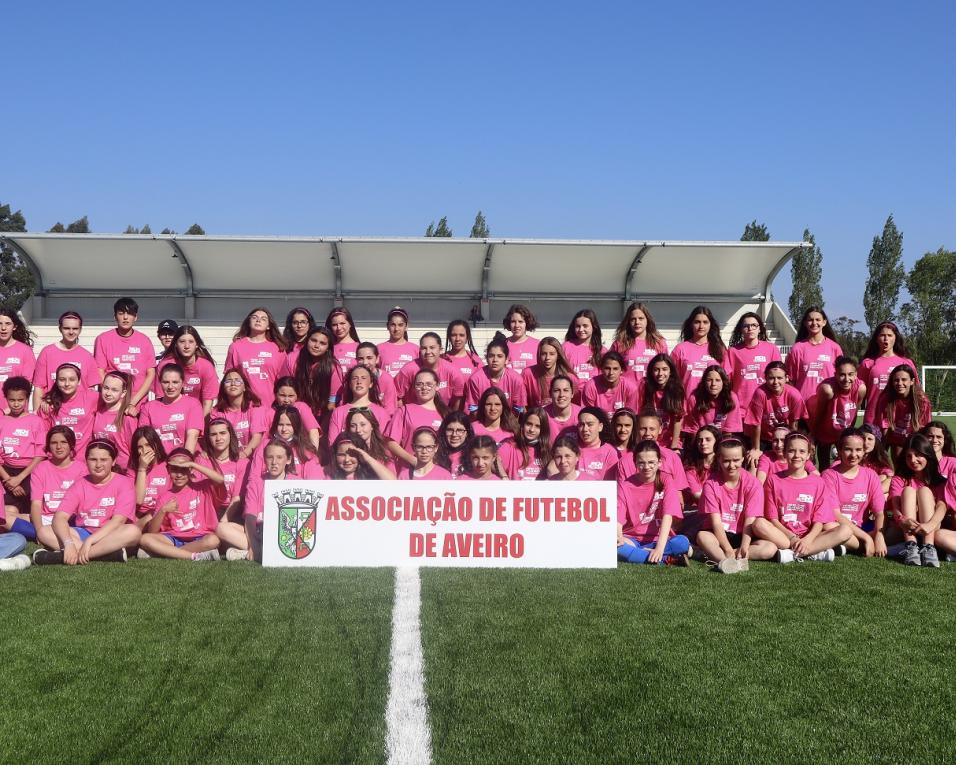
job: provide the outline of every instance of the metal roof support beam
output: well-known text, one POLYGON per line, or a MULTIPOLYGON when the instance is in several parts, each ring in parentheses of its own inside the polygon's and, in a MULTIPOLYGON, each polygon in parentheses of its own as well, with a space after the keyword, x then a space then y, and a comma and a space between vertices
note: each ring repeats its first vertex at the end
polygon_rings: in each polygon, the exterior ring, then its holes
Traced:
POLYGON ((17 254, 30 271, 33 277, 35 286, 34 293, 31 299, 32 307, 30 320, 45 318, 45 302, 46 292, 41 271, 23 245, 14 238, 0 233, 0 243, 7 243, 17 254))
POLYGON ((764 321, 768 319, 770 311, 771 291, 773 281, 782 269, 792 258, 798 252, 811 246, 807 243, 803 243, 799 246, 791 249, 778 261, 770 272, 765 283, 761 308, 761 314, 764 321))
POLYGON ((335 283, 334 286, 334 302, 335 306, 340 306, 344 305, 343 281, 343 272, 341 259, 338 248, 338 243, 333 240, 330 244, 332 253, 331 258, 333 262, 334 276, 335 283))
POLYGON ((487 303, 490 299, 490 280, 493 258, 495 247, 495 243, 488 243, 486 250, 482 269, 481 290, 481 299, 483 303, 487 303))
POLYGON ((188 320, 192 320, 196 318, 195 304, 195 294, 193 274, 190 265, 186 256, 176 239, 173 237, 167 240, 173 251, 173 257, 178 258, 183 269, 184 277, 186 284, 186 288, 184 296, 184 311, 183 316, 188 320))
POLYGON ((624 283, 623 299, 625 306, 633 300, 633 292, 631 289, 631 284, 634 276, 637 270, 651 246, 650 244, 645 243, 636 253, 627 272, 624 283))

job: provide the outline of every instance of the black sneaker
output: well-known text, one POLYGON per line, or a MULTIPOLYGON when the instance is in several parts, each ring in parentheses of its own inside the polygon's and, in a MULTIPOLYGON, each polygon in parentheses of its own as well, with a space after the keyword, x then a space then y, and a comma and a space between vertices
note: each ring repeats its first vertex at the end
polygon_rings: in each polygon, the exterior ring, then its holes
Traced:
POLYGON ((34 565, 52 565, 63 564, 63 551, 50 551, 39 547, 33 554, 32 560, 34 565))
POLYGON ((121 548, 118 550, 95 559, 98 562, 127 562, 127 554, 125 548, 121 548))

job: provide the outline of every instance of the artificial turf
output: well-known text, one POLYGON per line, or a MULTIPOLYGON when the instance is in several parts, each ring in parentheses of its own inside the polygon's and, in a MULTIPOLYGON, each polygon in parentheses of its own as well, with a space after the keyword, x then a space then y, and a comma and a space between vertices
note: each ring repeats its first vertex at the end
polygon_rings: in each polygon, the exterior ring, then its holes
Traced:
POLYGON ((435 763, 798 762, 953 762, 956 758, 956 564, 937 570, 908 569, 891 562, 842 559, 833 563, 754 564, 751 572, 730 577, 711 574, 699 563, 690 569, 624 566, 615 571, 480 571, 428 570, 423 573, 422 629, 435 763))
POLYGON ((165 561, 132 561, 126 564, 94 564, 83 568, 45 567, 3 576, 0 585, 4 663, 0 678, 3 719, 0 736, 0 762, 383 762, 393 576, 391 569, 267 570, 251 563, 187 564, 165 561))

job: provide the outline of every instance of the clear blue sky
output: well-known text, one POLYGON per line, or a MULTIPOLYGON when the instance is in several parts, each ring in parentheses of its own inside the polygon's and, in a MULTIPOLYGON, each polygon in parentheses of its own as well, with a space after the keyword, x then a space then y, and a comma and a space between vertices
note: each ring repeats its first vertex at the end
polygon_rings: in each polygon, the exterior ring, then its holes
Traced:
MULTIPOLYGON (((891 211, 903 233, 906 266, 927 250, 956 246, 956 60, 953 55, 954 3, 646 3, 275 3, 169 3, 9 3, 2 11, 4 96, 0 201, 22 209, 32 231, 87 215, 95 232, 120 232, 129 224, 183 230, 196 220, 211 234, 420 235, 429 222, 445 214, 457 234, 466 235, 479 207, 496 236, 574 238, 737 239, 748 220, 765 221, 774 239, 797 240, 809 226, 824 251, 824 289, 829 314, 860 318, 867 251, 891 211)), ((775 283, 775 298, 784 305, 791 288, 787 271, 775 283)))

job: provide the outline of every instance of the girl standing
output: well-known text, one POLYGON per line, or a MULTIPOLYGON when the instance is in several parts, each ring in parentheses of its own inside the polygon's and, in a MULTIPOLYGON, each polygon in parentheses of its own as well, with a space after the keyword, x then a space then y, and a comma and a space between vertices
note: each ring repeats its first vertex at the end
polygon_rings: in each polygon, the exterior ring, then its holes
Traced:
POLYGON ((321 327, 314 327, 309 333, 304 346, 298 355, 293 373, 298 400, 307 405, 320 423, 327 422, 328 413, 333 409, 339 398, 344 381, 344 369, 336 362, 332 350, 333 338, 328 329, 321 327))
POLYGON ((195 452, 203 424, 202 408, 197 400, 183 395, 184 371, 177 363, 171 363, 163 367, 159 380, 163 391, 163 396, 148 402, 143 406, 140 418, 140 425, 153 427, 159 434, 167 450, 184 446, 191 454, 195 452))
POLYGON ((333 350, 335 359, 343 376, 348 369, 356 363, 356 356, 357 346, 361 342, 355 327, 354 321, 348 309, 344 307, 339 307, 333 309, 328 315, 325 322, 325 327, 330 331, 334 341, 333 350))
POLYGON ((816 392, 820 383, 835 374, 835 360, 843 354, 825 313, 820 307, 812 306, 805 311, 800 323, 795 342, 786 358, 786 368, 790 381, 797 389, 805 401, 809 400, 816 392))
POLYGON ((381 371, 394 379, 404 366, 418 358, 419 347, 414 343, 409 341, 408 328, 409 317, 407 311, 397 306, 388 313, 387 320, 388 341, 378 344, 377 349, 381 371))
POLYGON ((309 332, 315 324, 314 316, 308 309, 300 306, 292 309, 288 314, 282 334, 286 350, 286 370, 294 370, 296 358, 304 345, 309 332))
POLYGON ((838 442, 843 431, 854 426, 857 418, 857 414, 867 394, 867 386, 858 378, 856 365, 853 359, 845 356, 840 356, 835 361, 836 375, 821 383, 816 396, 814 420, 812 431, 818 441, 818 456, 822 470, 830 464, 831 448, 838 442))
POLYGON ((477 411, 480 399, 485 391, 492 387, 496 388, 503 394, 506 405, 510 408, 520 412, 526 404, 525 388, 520 376, 515 370, 508 367, 509 359, 509 346, 500 333, 488 345, 486 351, 486 365, 474 372, 469 379, 465 388, 465 400, 466 410, 473 415, 477 411))
POLYGON ((570 379, 572 374, 560 342, 554 337, 545 337, 539 343, 537 349, 537 359, 536 363, 522 370, 521 375, 525 390, 525 398, 528 406, 546 406, 551 403, 550 390, 551 381, 558 375, 562 375, 570 379))
POLYGON ((595 406, 601 408, 609 418, 620 408, 636 409, 638 405, 640 384, 632 375, 625 375, 625 360, 616 350, 605 353, 601 361, 601 374, 585 383, 581 391, 581 402, 583 406, 595 406))
POLYGON ((716 364, 728 369, 727 351, 721 336, 719 326, 712 312, 705 306, 700 305, 694 308, 682 326, 682 342, 675 347, 671 355, 685 392, 688 397, 697 387, 708 367, 716 364))
POLYGON ((176 331, 168 350, 157 364, 157 375, 153 393, 158 397, 163 395, 160 381, 163 368, 169 364, 176 363, 184 370, 183 395, 193 398, 201 403, 203 416, 207 416, 211 410, 218 391, 218 377, 213 359, 197 330, 189 325, 181 325, 176 331))
POLYGON ((535 331, 538 327, 537 319, 528 307, 520 304, 516 304, 509 307, 502 323, 504 329, 511 332, 511 336, 507 340, 507 351, 508 366, 520 375, 523 370, 536 362, 538 341, 527 333, 535 331))
POLYGON ((675 364, 666 354, 659 354, 652 359, 641 390, 639 412, 649 408, 658 414, 662 425, 659 443, 672 449, 680 449, 680 436, 685 407, 685 391, 675 364))
POLYGON ((732 389, 741 401, 750 401, 754 393, 765 381, 764 374, 770 363, 781 362, 780 352, 776 345, 768 340, 765 325, 759 315, 753 312, 747 312, 740 317, 733 331, 727 356, 732 389))
POLYGON ((474 371, 481 366, 481 361, 473 342, 470 325, 465 320, 457 319, 450 322, 446 331, 445 351, 442 355, 443 359, 449 361, 464 380, 467 380, 474 371))
POLYGON ((285 362, 285 342, 271 313, 263 307, 253 309, 243 321, 228 349, 224 365, 226 369, 238 367, 242 368, 253 391, 264 406, 270 406, 273 400, 273 383, 280 376, 285 362))
POLYGON ((568 328, 563 345, 564 353, 575 376, 582 384, 598 374, 602 357, 606 350, 602 345, 601 330, 596 314, 590 309, 582 309, 575 314, 568 328))
POLYGON ((888 385, 890 373, 899 365, 908 365, 916 376, 917 370, 905 341, 898 328, 893 322, 884 322, 877 325, 864 352, 859 369, 859 376, 875 402, 888 385))
POLYGON ((628 308, 615 333, 615 338, 610 349, 621 354, 626 364, 626 371, 631 373, 636 380, 640 381, 646 376, 648 364, 657 354, 668 354, 668 346, 663 337, 657 330, 655 321, 649 309, 644 303, 634 302, 628 308))
POLYGON ((117 371, 111 371, 105 375, 100 386, 99 399, 91 430, 96 438, 109 438, 117 447, 116 465, 124 474, 129 464, 133 434, 137 427, 137 419, 127 414, 130 398, 130 379, 127 374, 117 371))
POLYGON ((82 317, 74 311, 68 311, 59 316, 58 327, 61 336, 61 340, 46 346, 41 350, 37 360, 33 378, 34 389, 33 394, 33 409, 38 410, 42 399, 56 382, 56 371, 63 363, 69 363, 81 371, 81 385, 86 388, 92 388, 99 384, 102 378, 93 355, 78 343, 83 323, 82 317))
POLYGON ((690 404, 685 410, 682 426, 685 442, 690 441, 698 429, 704 425, 713 424, 726 434, 742 434, 743 426, 739 401, 731 389, 729 378, 723 368, 715 364, 707 367, 690 400, 690 404))
POLYGON ((426 332, 420 339, 418 360, 406 365, 395 379, 396 389, 399 398, 406 403, 415 401, 414 382, 418 373, 423 370, 431 371, 438 381, 437 386, 437 395, 449 409, 458 409, 464 395, 464 380, 455 365, 441 357, 441 340, 435 332, 426 332))
POLYGON ((30 332, 16 312, 8 308, 0 307, 0 384, 17 375, 31 381, 35 375, 36 360, 32 346, 33 342, 30 332))

